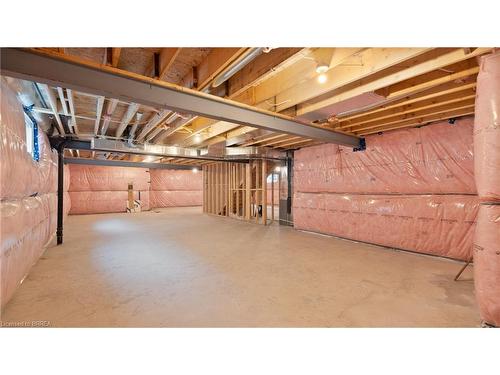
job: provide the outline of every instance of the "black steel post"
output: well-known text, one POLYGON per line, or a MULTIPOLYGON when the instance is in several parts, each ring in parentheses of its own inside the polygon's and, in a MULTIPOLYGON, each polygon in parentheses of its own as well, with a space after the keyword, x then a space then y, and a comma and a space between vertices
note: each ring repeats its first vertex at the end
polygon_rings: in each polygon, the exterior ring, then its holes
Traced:
POLYGON ((58 194, 57 217, 57 229, 56 233, 57 237, 57 245, 63 244, 63 215, 64 185, 64 147, 65 143, 64 141, 59 144, 57 148, 58 154, 58 194))

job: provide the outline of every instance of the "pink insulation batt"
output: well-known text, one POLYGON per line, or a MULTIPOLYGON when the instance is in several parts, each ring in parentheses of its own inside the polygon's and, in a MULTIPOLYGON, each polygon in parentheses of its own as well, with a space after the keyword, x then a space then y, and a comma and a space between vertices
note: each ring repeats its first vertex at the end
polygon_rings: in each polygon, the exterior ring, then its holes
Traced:
POLYGON ((475 106, 474 143, 475 167, 475 175, 479 198, 484 201, 500 201, 500 51, 494 54, 482 57, 481 62, 480 71, 477 81, 477 92, 475 106))
POLYGON ((480 67, 475 108, 476 117, 474 127, 475 172, 476 182, 479 197, 482 203, 480 207, 476 231, 474 238, 474 269, 475 289, 481 317, 485 322, 500 327, 500 117, 500 51, 493 54, 482 57, 480 67))
MULTIPOLYGON (((1 165, 0 196, 0 261, 1 267, 0 280, 1 284, 0 295, 0 304, 2 309, 9 300, 32 266, 43 253, 46 247, 55 234, 57 219, 57 154, 51 150, 46 135, 39 130, 38 140, 40 157, 38 162, 33 160, 26 147, 25 121, 21 103, 17 99, 15 93, 2 78, 1 83, 1 104, 0 127, 1 136, 0 151, 1 165)), ((71 205, 69 195, 65 192, 64 199, 64 216, 66 216, 71 205)), ((65 189, 69 184, 69 170, 65 166, 65 189)))
POLYGON ((331 144, 304 148, 296 151, 294 161, 294 190, 301 192, 320 192, 378 194, 394 193, 403 194, 439 194, 443 193, 476 194, 474 179, 473 144, 473 117, 456 120, 453 126, 445 122, 424 127, 396 131, 366 137, 367 149, 362 152, 352 152, 352 149, 331 144))
POLYGON ((481 314, 482 319, 488 323, 496 326, 500 326, 500 228, 500 205, 480 205, 476 231, 474 238, 474 269, 475 291, 481 314))
MULTIPOLYGON (((74 192, 69 192, 71 199, 71 209, 70 214, 87 214, 110 213, 125 213, 127 208, 128 191, 78 191, 74 192)), ((139 197, 139 191, 134 191, 134 200, 140 200, 142 205, 142 210, 150 210, 150 191, 141 191, 139 197)))
POLYGON ((27 151, 24 114, 22 104, 17 100, 16 95, 2 79, 1 92, 0 159, 2 163, 0 181, 0 199, 8 199, 21 198, 36 194, 43 194, 57 191, 57 153, 51 150, 48 140, 43 132, 39 130, 39 162, 35 161, 27 151))
POLYGON ((154 208, 172 207, 195 206, 201 206, 203 202, 203 190, 197 190, 195 191, 151 191, 151 206, 154 208))
POLYGON ((325 193, 295 193, 293 211, 295 228, 329 234, 341 237, 385 246, 458 259, 468 260, 471 256, 471 247, 479 201, 475 196, 461 195, 452 196, 442 195, 369 195, 325 193))
POLYGON ((71 177, 69 191, 72 203, 70 214, 89 214, 122 212, 126 212, 128 196, 128 187, 129 183, 133 183, 134 195, 134 199, 140 200, 142 204, 142 210, 150 210, 149 193, 150 178, 149 169, 143 168, 81 165, 69 164, 71 177))
POLYGON ((203 202, 203 187, 202 172, 194 173, 190 170, 150 169, 151 179, 151 208, 193 206, 201 206, 203 202))
POLYGON ((366 137, 367 149, 361 152, 354 152, 348 148, 335 145, 324 145, 306 148, 296 151, 294 161, 294 224, 296 228, 325 233, 356 240, 397 248, 459 259, 468 259, 471 255, 473 234, 478 207, 473 169, 473 117, 458 119, 454 125, 442 122, 420 128, 406 129, 366 137))
POLYGON ((151 183, 151 190, 163 191, 168 190, 178 190, 191 191, 202 190, 203 187, 202 182, 202 172, 194 173, 190 170, 180 170, 158 169, 150 169, 151 183))
POLYGON ((147 168, 118 167, 110 166, 102 166, 84 165, 70 164, 71 173, 70 192, 81 191, 128 191, 128 183, 132 183, 134 191, 140 191, 149 190, 150 175, 147 168))

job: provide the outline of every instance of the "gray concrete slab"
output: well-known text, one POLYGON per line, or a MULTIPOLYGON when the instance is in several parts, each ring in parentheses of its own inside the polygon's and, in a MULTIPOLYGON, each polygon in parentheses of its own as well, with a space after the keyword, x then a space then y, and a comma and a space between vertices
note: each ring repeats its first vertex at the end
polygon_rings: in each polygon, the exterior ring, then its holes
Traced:
POLYGON ((3 322, 43 320, 57 327, 357 327, 463 327, 480 325, 473 293, 472 273, 469 268, 458 283, 452 280, 462 263, 403 252, 335 238, 302 232, 286 227, 251 224, 233 219, 204 215, 199 208, 172 208, 137 214, 113 214, 69 216, 65 229, 65 241, 62 246, 49 248, 35 266, 4 310, 2 317, 3 322))

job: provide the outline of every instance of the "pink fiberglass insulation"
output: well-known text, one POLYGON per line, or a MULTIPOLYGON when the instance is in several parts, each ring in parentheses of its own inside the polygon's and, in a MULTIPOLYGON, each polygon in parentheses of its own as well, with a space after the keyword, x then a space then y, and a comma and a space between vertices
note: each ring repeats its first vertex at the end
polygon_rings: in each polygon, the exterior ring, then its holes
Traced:
MULTIPOLYGON (((43 253, 49 241, 53 238, 57 223, 57 196, 54 192, 38 196, 4 201, 0 202, 1 227, 0 250, 1 276, 0 274, 1 288, 0 302, 2 309, 26 275, 31 267, 43 253)), ((64 214, 66 218, 70 206, 69 196, 65 193, 64 214)))
POLYGON ((474 274, 476 298, 477 298, 482 319, 491 325, 500 326, 500 205, 487 205, 480 205, 475 234, 474 239, 474 274))
POLYGON ((168 190, 185 190, 190 191, 201 190, 203 189, 202 180, 202 173, 195 173, 190 170, 180 170, 158 169, 150 169, 151 183, 151 190, 163 191, 168 190))
POLYGON ((135 191, 142 191, 149 190, 149 182, 150 180, 149 169, 145 168, 118 167, 69 164, 71 176, 69 192, 100 191, 128 191, 128 183, 133 183, 133 187, 135 191))
POLYGON ((151 199, 151 207, 154 208, 172 207, 195 206, 201 206, 203 202, 203 190, 187 191, 178 190, 176 191, 150 191, 151 199))
MULTIPOLYGON (((89 214, 126 212, 128 196, 128 191, 70 191, 69 193, 71 200, 71 207, 70 214, 89 214)), ((149 210, 150 206, 150 191, 134 191, 134 199, 141 201, 142 210, 149 210)))
POLYGON ((15 93, 2 78, 1 83, 0 147, 1 172, 0 181, 0 199, 6 199, 21 198, 36 194, 43 194, 57 191, 57 154, 51 150, 48 140, 44 132, 40 130, 38 134, 39 152, 39 161, 35 161, 27 151, 25 120, 22 105, 17 99, 15 93))
POLYGON ((293 216, 294 214, 294 228, 313 231, 390 247, 465 260, 470 258, 472 250, 472 240, 478 207, 477 196, 458 195, 376 195, 296 193, 294 197, 293 216))
POLYGON ((304 148, 295 152, 294 161, 294 190, 300 192, 321 192, 377 194, 393 193, 404 194, 440 194, 444 193, 467 194, 475 194, 473 151, 473 117, 466 117, 456 121, 454 125, 443 122, 421 128, 405 129, 366 137, 367 149, 362 152, 354 152, 349 148, 330 144, 304 148))
POLYGON ((178 170, 156 169, 150 169, 151 179, 151 208, 194 206, 198 206, 202 205, 203 199, 203 182, 202 173, 194 173, 190 170, 178 170))
POLYGON ((475 174, 478 193, 482 201, 495 201, 500 200, 500 51, 491 55, 488 55, 481 58, 480 70, 477 80, 477 91, 475 106, 474 141, 475 163, 475 174))
POLYGON ((476 296, 478 303, 481 317, 485 322, 500 327, 500 167, 500 51, 481 58, 480 70, 477 80, 477 92, 475 106, 474 143, 475 159, 475 177, 479 197, 482 202, 479 211, 477 226, 474 238, 474 273, 476 296))
MULTIPOLYGON (((26 275, 31 267, 43 252, 49 241, 55 234, 57 219, 57 153, 51 150, 47 137, 40 128, 38 133, 39 155, 39 161, 34 161, 32 157, 27 151, 25 119, 21 103, 17 99, 16 95, 3 78, 1 79, 0 146, 1 175, 0 182, 0 212, 1 218, 0 235, 1 250, 0 255, 1 273, 0 277, 1 287, 0 304, 3 308, 26 275)), ((68 193, 64 193, 64 212, 65 218, 71 205, 68 193)), ((65 191, 69 185, 69 173, 66 172, 65 191)))

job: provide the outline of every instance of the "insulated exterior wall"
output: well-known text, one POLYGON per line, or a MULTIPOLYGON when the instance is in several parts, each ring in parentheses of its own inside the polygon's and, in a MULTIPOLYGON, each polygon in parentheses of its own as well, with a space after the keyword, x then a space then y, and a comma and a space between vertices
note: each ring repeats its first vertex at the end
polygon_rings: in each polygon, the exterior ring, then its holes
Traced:
POLYGON ((149 191, 150 180, 149 169, 145 168, 139 168, 83 165, 69 164, 71 178, 69 189, 69 193, 71 197, 72 203, 70 214, 88 214, 122 212, 126 212, 127 206, 128 184, 132 182, 134 191, 134 199, 141 199, 142 210, 150 210, 149 191))
POLYGON ((57 153, 51 150, 48 139, 40 129, 38 138, 39 146, 39 162, 35 161, 27 151, 25 122, 22 104, 17 100, 15 92, 2 80, 1 87, 1 94, 0 159, 2 163, 0 181, 0 200, 8 199, 21 198, 36 194, 43 194, 57 191, 57 153))
POLYGON ((194 173, 190 170, 150 169, 151 181, 151 208, 191 206, 201 206, 203 202, 203 186, 202 173, 194 173))
POLYGON ((473 141, 473 118, 468 117, 456 120, 454 125, 442 122, 420 128, 406 129, 366 137, 367 149, 361 152, 354 152, 348 148, 335 145, 321 145, 298 150, 294 157, 294 226, 298 229, 305 229, 396 248, 465 260, 470 258, 472 253, 472 239, 478 207, 474 178, 473 141))
POLYGON ((482 319, 487 323, 496 326, 500 326, 500 117, 500 51, 496 53, 482 57, 477 82, 477 92, 475 106, 474 142, 475 158, 475 176, 478 193, 481 203, 474 241, 474 269, 475 289, 482 319))
MULTIPOLYGON (((0 189, 1 193, 0 210, 1 225, 0 232, 0 261, 1 267, 0 280, 1 284, 0 295, 0 304, 2 309, 10 299, 32 266, 42 254, 55 233, 57 222, 57 154, 51 150, 47 138, 40 129, 38 136, 40 161, 34 161, 27 151, 25 121, 21 103, 17 99, 15 93, 2 78, 1 83, 1 102, 0 123, 1 141, 0 146, 1 174, 0 189)), ((69 195, 64 193, 64 216, 66 217, 70 204, 69 195)), ((69 183, 69 173, 66 167, 65 189, 69 183)))
POLYGON ((473 140, 472 134, 474 118, 468 117, 456 121, 453 126, 445 122, 423 127, 396 131, 366 137, 367 149, 362 152, 354 152, 349 148, 329 144, 300 149, 295 153, 294 162, 295 190, 302 192, 316 192, 382 194, 476 194, 474 179, 473 140))
POLYGON ((294 218, 295 228, 323 233, 360 241, 457 259, 469 259, 471 254, 471 247, 478 207, 478 199, 473 195, 370 195, 323 193, 295 193, 294 198, 294 218))
MULTIPOLYGON (((70 192, 71 200, 71 209, 70 214, 85 214, 108 213, 126 212, 128 195, 128 191, 79 191, 75 192, 70 192)), ((139 192, 134 191, 134 199, 142 202, 142 210, 150 210, 149 201, 149 191, 140 191, 140 200, 139 198, 139 192)))

